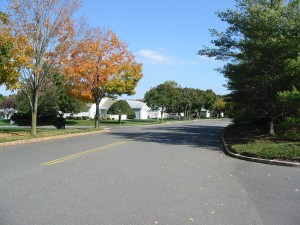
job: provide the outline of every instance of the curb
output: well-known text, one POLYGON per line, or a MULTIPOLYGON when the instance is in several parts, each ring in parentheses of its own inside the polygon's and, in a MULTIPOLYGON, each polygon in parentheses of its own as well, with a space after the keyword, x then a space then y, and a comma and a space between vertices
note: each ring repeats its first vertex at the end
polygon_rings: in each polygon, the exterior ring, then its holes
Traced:
POLYGON ((276 160, 270 160, 258 158, 245 156, 232 152, 230 148, 225 141, 224 136, 224 130, 221 135, 223 148, 224 153, 229 156, 235 158, 247 161, 255 162, 265 164, 281 166, 293 167, 297 167, 300 168, 300 163, 288 162, 276 160))

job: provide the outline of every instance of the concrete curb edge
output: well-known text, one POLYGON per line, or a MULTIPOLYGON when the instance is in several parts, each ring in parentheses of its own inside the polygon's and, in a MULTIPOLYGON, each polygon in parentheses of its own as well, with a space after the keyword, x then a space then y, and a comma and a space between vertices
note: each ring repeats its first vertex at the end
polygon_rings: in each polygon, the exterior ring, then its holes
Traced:
POLYGON ((248 161, 260 163, 272 165, 285 166, 292 167, 296 167, 300 168, 300 163, 288 162, 276 160, 270 160, 258 158, 245 156, 232 152, 230 148, 226 142, 224 138, 224 129, 221 135, 223 148, 224 153, 229 156, 235 158, 248 161))

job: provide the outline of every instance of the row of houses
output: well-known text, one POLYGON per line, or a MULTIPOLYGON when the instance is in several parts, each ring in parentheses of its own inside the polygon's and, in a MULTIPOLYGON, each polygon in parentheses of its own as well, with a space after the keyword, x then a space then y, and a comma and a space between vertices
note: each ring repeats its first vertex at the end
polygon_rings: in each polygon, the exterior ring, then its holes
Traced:
MULTIPOLYGON (((161 119, 161 114, 160 110, 153 110, 148 107, 144 102, 133 100, 126 100, 129 105, 133 110, 135 112, 136 118, 137 119, 161 119)), ((118 115, 112 115, 107 113, 112 104, 120 100, 117 99, 103 98, 99 104, 100 118, 118 119, 118 115)), ((87 117, 91 119, 95 118, 96 110, 96 104, 92 104, 88 105, 88 111, 72 115, 74 117, 87 117)), ((210 115, 208 111, 207 110, 203 110, 204 116, 206 117, 210 117, 210 115)), ((122 120, 127 119, 127 115, 122 115, 122 120)), ((65 118, 71 115, 69 114, 71 113, 65 113, 64 116, 65 118)), ((169 114, 165 113, 162 116, 164 118, 169 116, 169 114)))

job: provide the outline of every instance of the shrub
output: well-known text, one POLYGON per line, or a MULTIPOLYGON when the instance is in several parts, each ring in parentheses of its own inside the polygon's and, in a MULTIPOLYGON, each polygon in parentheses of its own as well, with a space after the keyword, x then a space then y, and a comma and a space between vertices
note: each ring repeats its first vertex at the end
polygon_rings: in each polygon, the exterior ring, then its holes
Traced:
POLYGON ((127 118, 130 119, 135 119, 136 117, 135 113, 131 113, 127 115, 127 118))
POLYGON ((11 121, 12 119, 15 123, 15 124, 23 126, 30 125, 31 123, 31 114, 27 113, 16 113, 11 117, 11 121))
POLYGON ((284 121, 277 125, 276 130, 278 134, 281 138, 288 139, 300 139, 300 118, 293 117, 289 117, 284 119, 284 121))
POLYGON ((54 126, 58 129, 65 129, 65 125, 66 123, 65 118, 61 117, 56 117, 54 121, 54 126))

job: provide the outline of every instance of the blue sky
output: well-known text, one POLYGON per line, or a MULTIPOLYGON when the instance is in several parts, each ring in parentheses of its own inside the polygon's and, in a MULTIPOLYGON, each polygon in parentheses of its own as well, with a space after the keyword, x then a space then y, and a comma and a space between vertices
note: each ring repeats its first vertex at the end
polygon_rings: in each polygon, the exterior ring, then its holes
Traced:
MULTIPOLYGON (((110 28, 124 41, 129 45, 129 50, 135 54, 137 61, 143 63, 143 77, 140 81, 136 90, 136 94, 127 98, 133 99, 142 98, 150 88, 162 83, 167 80, 173 80, 183 87, 187 87, 203 89, 211 89, 218 94, 225 94, 229 92, 223 86, 226 82, 222 75, 215 71, 216 68, 221 67, 224 63, 209 58, 197 56, 197 51, 204 46, 210 46, 211 35, 208 29, 215 28, 219 30, 224 30, 227 24, 219 20, 215 12, 220 11, 224 11, 228 8, 234 8, 235 0, 187 0, 183 1, 175 0, 93 0, 83 0, 79 14, 83 14, 86 18, 88 24, 92 27, 97 27, 110 28)), ((4 87, 0 88, 1 93, 7 95, 4 87)))

